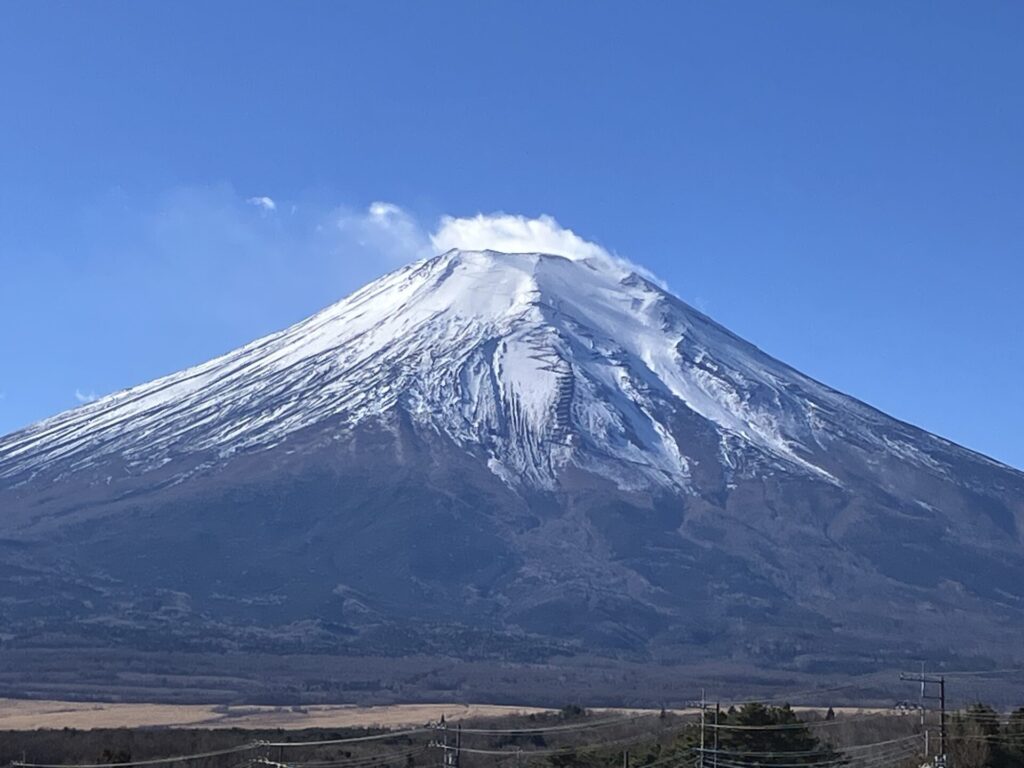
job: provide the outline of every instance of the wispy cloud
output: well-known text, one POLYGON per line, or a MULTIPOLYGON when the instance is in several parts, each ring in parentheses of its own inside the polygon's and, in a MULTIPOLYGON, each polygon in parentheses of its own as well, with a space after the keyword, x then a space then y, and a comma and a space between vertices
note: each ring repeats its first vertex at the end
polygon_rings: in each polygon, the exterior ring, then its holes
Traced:
POLYGON ((544 214, 534 217, 505 213, 480 213, 470 216, 442 216, 432 229, 424 226, 412 214, 393 203, 375 202, 364 212, 345 215, 339 223, 342 228, 357 232, 360 247, 373 244, 393 262, 409 261, 458 248, 470 251, 499 251, 503 253, 546 253, 571 259, 600 261, 627 272, 636 272, 659 284, 665 286, 648 270, 563 226, 552 216, 544 214))
MULTIPOLYGON (((78 319, 76 331, 92 341, 85 369, 81 358, 71 354, 77 341, 59 330, 39 341, 65 351, 46 374, 56 381, 108 381, 105 392, 201 362, 263 334, 285 327, 338 300, 389 269, 454 248, 556 253, 571 258, 611 258, 623 263, 615 253, 547 215, 532 217, 499 212, 425 218, 393 201, 377 200, 357 206, 339 205, 312 194, 298 199, 241 194, 229 184, 175 187, 150 198, 115 188, 69 219, 74 221, 74 254, 42 254, 38 257, 76 289, 61 295, 62 312, 78 319)), ((89 403, 98 397, 90 388, 73 390, 71 403, 89 403)), ((68 405, 69 396, 57 393, 50 404, 55 409, 68 405)), ((52 301, 52 297, 40 286, 37 301, 52 301)), ((22 419, 17 414, 9 419, 11 428, 22 419)), ((3 410, 11 410, 12 389, 3 410)), ((19 409, 25 398, 17 395, 19 409)))
POLYGON ((271 212, 276 210, 277 206, 276 202, 268 196, 255 196, 247 199, 246 202, 251 205, 258 207, 267 212, 271 212))
POLYGON ((335 225, 341 236, 341 244, 355 249, 365 256, 380 260, 384 266, 395 266, 433 254, 428 236, 416 218, 396 204, 375 200, 363 212, 342 208, 335 212, 335 225))
POLYGON ((426 227, 410 213, 392 202, 377 201, 370 204, 365 211, 342 211, 338 216, 337 227, 353 238, 360 248, 369 248, 389 261, 400 263, 444 252, 456 248, 467 250, 491 250, 508 253, 545 253, 580 260, 597 260, 612 264, 626 271, 635 271, 653 278, 646 270, 608 250, 597 243, 584 238, 549 215, 530 217, 499 212, 491 214, 478 213, 469 217, 443 216, 432 229, 426 227))
POLYGON ((542 215, 536 218, 500 213, 486 215, 481 213, 464 219, 444 215, 435 231, 429 237, 435 249, 440 252, 455 248, 470 250, 492 250, 511 253, 544 253, 563 256, 572 259, 611 258, 611 254, 599 245, 584 239, 568 228, 561 226, 552 216, 542 215))
POLYGON ((97 305, 104 309, 92 331, 117 340, 110 348, 144 345, 149 335, 174 326, 203 336, 204 343, 167 341, 170 350, 180 350, 175 362, 197 362, 196 356, 216 353, 257 333, 269 332, 298 320, 313 308, 325 306, 392 268, 454 248, 553 253, 572 258, 612 259, 626 265, 615 253, 547 215, 533 217, 504 213, 482 213, 426 219, 393 201, 379 199, 360 206, 331 204, 315 197, 295 199, 241 196, 230 184, 176 187, 153 199, 135 200, 117 192, 96 206, 85 219, 87 226, 78 239, 82 246, 71 266, 86 289, 76 294, 95 317, 97 305), (111 296, 107 303, 95 301, 100 296, 111 296))
POLYGON ((406 217, 409 215, 404 212, 402 208, 392 203, 377 201, 370 204, 367 212, 373 218, 382 220, 392 216, 406 217))
POLYGON ((82 404, 90 403, 98 399, 98 396, 93 392, 84 393, 77 388, 74 393, 74 396, 77 401, 82 404))
POLYGON ((237 198, 229 187, 204 188, 183 188, 170 194, 158 216, 156 230, 162 245, 182 254, 191 249, 193 253, 249 251, 253 255, 273 252, 277 258, 290 256, 294 259, 332 258, 349 268, 361 264, 360 272, 371 273, 456 248, 471 250, 492 250, 510 253, 548 253, 574 259, 602 260, 651 277, 645 270, 544 214, 535 217, 499 212, 464 216, 444 215, 430 225, 395 202, 378 200, 361 209, 343 205, 330 209, 306 203, 300 206, 293 201, 279 202, 268 196, 237 198), (240 216, 241 202, 259 209, 262 214, 289 209, 289 217, 240 216))

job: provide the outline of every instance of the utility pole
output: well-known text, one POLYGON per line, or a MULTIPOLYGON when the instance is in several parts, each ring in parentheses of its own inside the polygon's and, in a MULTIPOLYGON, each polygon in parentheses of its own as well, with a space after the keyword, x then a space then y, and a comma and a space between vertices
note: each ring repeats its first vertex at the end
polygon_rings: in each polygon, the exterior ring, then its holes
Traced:
POLYGON ((700 732, 698 753, 699 757, 695 768, 705 768, 706 764, 705 755, 714 751, 714 758, 711 762, 714 768, 718 767, 718 757, 717 753, 719 740, 718 729, 720 705, 716 703, 714 707, 715 713, 713 726, 714 734, 713 738, 714 750, 707 749, 706 730, 709 724, 707 715, 710 707, 706 695, 706 690, 701 688, 701 699, 683 702, 682 706, 689 708, 700 708, 700 732))
POLYGON ((926 686, 923 679, 925 675, 925 663, 921 662, 921 675, 922 679, 920 685, 919 704, 921 712, 920 717, 922 731, 924 735, 925 749, 925 758, 929 758, 930 752, 929 733, 926 722, 926 707, 925 702, 926 690, 926 686))
MULTIPOLYGON (((920 697, 922 704, 922 724, 924 723, 925 715, 924 704, 925 700, 938 700, 940 707, 940 726, 939 749, 935 759, 936 764, 945 766, 947 762, 947 728, 945 682, 944 676, 929 676, 924 673, 924 668, 922 664, 922 672, 918 675, 912 675, 900 674, 900 680, 920 683, 921 687, 920 697), (927 685, 938 685, 938 695, 927 695, 927 685)), ((925 757, 928 757, 928 733, 926 729, 924 733, 925 741, 925 757)))
POLYGON ((714 732, 714 747, 713 768, 718 768, 719 740, 719 728, 720 702, 716 701, 715 707, 714 732))
POLYGON ((457 724, 454 745, 450 745, 448 739, 448 727, 443 713, 436 727, 435 725, 436 730, 440 731, 440 737, 430 742, 429 746, 442 749, 442 768, 459 768, 461 753, 461 724, 457 724))
POLYGON ((706 706, 706 698, 705 689, 702 688, 701 703, 701 718, 700 741, 700 768, 704 768, 705 764, 705 728, 706 706))
POLYGON ((439 724, 441 732, 441 738, 440 745, 442 749, 442 766, 447 762, 447 726, 444 713, 442 713, 439 724))
POLYGON ((945 683, 944 676, 940 676, 939 680, 940 694, 940 710, 941 714, 940 727, 940 751, 945 763, 946 757, 947 731, 946 708, 945 683))
POLYGON ((459 768, 461 753, 461 723, 456 726, 455 743, 452 747, 447 745, 447 738, 445 739, 444 758, 444 768, 459 768))

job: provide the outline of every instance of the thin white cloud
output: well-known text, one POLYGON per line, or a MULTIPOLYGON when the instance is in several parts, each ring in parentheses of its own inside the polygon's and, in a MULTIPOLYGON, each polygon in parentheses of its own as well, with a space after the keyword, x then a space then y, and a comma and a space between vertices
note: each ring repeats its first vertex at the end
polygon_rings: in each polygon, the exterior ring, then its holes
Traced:
POLYGON ((74 398, 80 403, 84 404, 92 402, 98 399, 98 397, 94 392, 84 393, 77 389, 76 389, 74 393, 74 398))
POLYGON ((535 218, 503 213, 481 214, 470 217, 443 216, 436 230, 429 237, 435 252, 443 252, 455 248, 467 250, 491 250, 508 253, 541 253, 561 256, 575 260, 598 261, 627 273, 637 273, 663 286, 660 280, 647 270, 591 241, 585 239, 569 228, 563 226, 551 215, 542 215, 535 218))
POLYGON ((382 260, 386 263, 398 264, 432 255, 429 239, 417 220, 402 208, 390 202, 375 201, 364 211, 339 210, 336 215, 336 227, 344 235, 343 242, 348 245, 353 244, 366 254, 382 260))
POLYGON ((438 228, 430 237, 436 251, 442 252, 454 248, 469 250, 492 250, 510 253, 543 253, 562 256, 573 259, 610 258, 611 254, 599 245, 584 239, 568 228, 563 227, 550 215, 542 215, 536 218, 499 213, 489 215, 481 214, 468 218, 442 217, 438 228))
MULTIPOLYGON (((267 316, 267 307, 253 296, 264 296, 272 306, 291 306, 288 302, 335 300, 389 269, 455 248, 509 252, 542 252, 578 259, 602 260, 625 270, 647 273, 545 214, 534 217, 497 212, 460 216, 447 215, 429 222, 393 202, 379 199, 359 208, 343 205, 329 209, 315 202, 274 201, 270 196, 239 196, 228 184, 209 187, 184 187, 168 191, 147 211, 140 231, 127 231, 125 238, 147 252, 146 260, 129 258, 128 252, 118 253, 118 269, 142 271, 138 280, 163 294, 174 284, 186 295, 209 295, 212 299, 187 309, 190 319, 200 310, 217 322, 247 328, 249 319, 267 316), (223 290, 224 280, 231 280, 232 290, 223 290), (260 216, 251 216, 252 207, 259 209, 260 216)), ((122 221, 114 207, 106 213, 112 221, 122 221)), ((106 260, 111 249, 103 249, 106 260)))
POLYGON ((368 214, 373 218, 379 220, 385 220, 391 217, 396 217, 403 218, 408 216, 403 209, 392 203, 378 201, 374 201, 368 208, 368 214))
MULTIPOLYGON (((210 330, 208 342, 168 342, 169 354, 194 362, 289 324, 315 307, 328 305, 393 268, 455 248, 550 253, 578 259, 609 259, 622 266, 625 262, 605 248, 546 215, 536 217, 499 213, 425 219, 390 201, 377 200, 359 207, 329 207, 318 200, 282 201, 239 194, 228 184, 174 188, 152 198, 130 201, 119 193, 103 199, 87 211, 89 226, 80 233, 84 256, 73 276, 82 286, 70 311, 95 308, 95 297, 113 296, 109 275, 118 274, 117 301, 99 302, 106 312, 85 332, 106 334, 117 342, 105 345, 114 350, 135 339, 140 327, 149 335, 177 325, 210 330), (107 325, 131 329, 131 334, 109 336, 107 325)), ((87 404, 99 398, 91 389, 76 389, 55 405, 87 404)), ((96 380, 90 371, 60 369, 55 375, 81 380, 96 380)), ((95 370, 119 370, 115 354, 94 360, 95 370)), ((55 267, 66 268, 64 261, 54 260, 55 267)))
POLYGON ((659 280, 647 270, 609 251, 600 245, 584 238, 549 215, 541 215, 535 218, 505 213, 479 214, 469 217, 442 216, 433 232, 428 233, 416 218, 398 205, 384 201, 374 201, 364 211, 338 210, 335 222, 338 230, 343 234, 342 243, 349 248, 354 248, 364 256, 375 257, 385 263, 398 264, 435 255, 452 249, 497 251, 507 253, 541 253, 561 256, 572 259, 598 261, 627 273, 635 272, 660 284, 659 280))
POLYGON ((416 218, 400 206, 387 201, 373 201, 363 212, 342 208, 336 214, 336 227, 347 235, 346 241, 385 252, 399 262, 445 252, 454 248, 466 250, 491 250, 509 253, 545 253, 575 259, 604 259, 619 262, 623 261, 598 244, 580 237, 572 230, 562 226, 550 214, 533 218, 502 213, 480 214, 470 217, 442 216, 433 232, 428 233, 416 218))
POLYGON ((275 211, 277 207, 276 202, 268 196, 255 196, 247 199, 246 202, 251 205, 255 206, 267 212, 275 211))

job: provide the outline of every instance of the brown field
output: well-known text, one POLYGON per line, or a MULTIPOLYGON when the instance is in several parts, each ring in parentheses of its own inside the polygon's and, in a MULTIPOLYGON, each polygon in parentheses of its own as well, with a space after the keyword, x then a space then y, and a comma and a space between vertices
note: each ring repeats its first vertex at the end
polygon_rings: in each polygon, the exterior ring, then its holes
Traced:
MULTIPOLYGON (((42 729, 84 729, 157 727, 186 728, 299 729, 316 728, 399 728, 416 727, 439 720, 442 715, 449 721, 484 718, 495 718, 557 712, 549 708, 480 704, 417 704, 370 706, 340 705, 312 705, 296 707, 236 705, 78 702, 50 700, 0 699, 0 730, 20 731, 42 729)), ((640 713, 658 711, 626 708, 593 708, 592 712, 640 713)), ((887 710, 836 707, 836 712, 883 712, 887 710)), ((670 710, 675 714, 693 714, 696 710, 670 710)), ((797 707, 798 710, 815 711, 816 708, 797 707)))
POLYGON ((79 729, 135 727, 228 728, 282 728, 286 729, 364 727, 394 728, 416 726, 439 719, 443 715, 448 719, 458 719, 530 714, 551 711, 542 708, 490 705, 420 704, 361 707, 346 705, 317 705, 290 707, 239 705, 117 703, 0 699, 0 730, 31 730, 43 728, 75 728, 79 729))

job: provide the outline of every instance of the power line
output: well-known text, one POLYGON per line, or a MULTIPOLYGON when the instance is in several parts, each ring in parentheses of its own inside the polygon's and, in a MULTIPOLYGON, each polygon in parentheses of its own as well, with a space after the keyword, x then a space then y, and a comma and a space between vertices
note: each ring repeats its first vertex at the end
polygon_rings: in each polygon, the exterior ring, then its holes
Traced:
POLYGON ((122 762, 95 764, 46 764, 32 763, 17 761, 12 762, 12 766, 19 766, 23 768, 126 768, 138 766, 163 765, 178 762, 184 762, 254 750, 267 744, 261 742, 251 742, 247 744, 232 748, 201 753, 192 754, 174 757, 122 762))
POLYGON ((705 726, 709 728, 717 728, 724 731, 733 730, 745 730, 758 731, 829 727, 883 717, 894 717, 890 712, 886 711, 843 716, 838 716, 833 720, 812 720, 770 725, 736 725, 722 724, 717 726, 711 725, 705 726))
POLYGON ((432 728, 422 727, 400 731, 390 731, 382 733, 363 736, 324 740, 279 742, 258 742, 258 746, 284 748, 306 746, 324 746, 338 744, 357 743, 384 740, 433 732, 432 728))
MULTIPOLYGON (((847 756, 841 754, 829 760, 789 762, 733 759, 725 758, 720 761, 720 765, 724 768, 835 768, 852 762, 847 756)), ((895 757, 908 756, 916 752, 911 746, 894 746, 875 755, 868 755, 861 758, 854 758, 863 768, 891 761, 895 757)), ((778 757, 785 759, 788 755, 784 753, 778 753, 778 757)))
POLYGON ((611 718, 598 721, 567 724, 552 726, 544 726, 533 728, 494 729, 472 728, 463 728, 461 732, 465 734, 484 735, 512 735, 521 734, 525 735, 542 733, 567 732, 613 726, 634 722, 645 719, 659 717, 658 713, 652 712, 625 717, 611 718))
MULTIPOLYGON (((839 752, 845 761, 852 757, 868 765, 887 752, 909 749, 915 735, 868 744, 853 745, 842 750, 826 748, 796 752, 739 752, 719 749, 719 732, 764 732, 822 728, 894 716, 886 711, 864 712, 839 717, 833 720, 814 720, 764 725, 737 725, 719 722, 719 706, 710 704, 702 693, 700 705, 701 725, 701 746, 691 758, 676 752, 634 766, 642 768, 674 763, 680 766, 705 765, 705 756, 713 758, 715 768, 745 768, 745 759, 763 757, 771 759, 771 768, 787 768, 787 764, 775 761, 803 757, 824 759, 801 762, 800 766, 814 765, 829 768, 840 759, 831 757, 839 752), (706 728, 714 735, 714 747, 709 749, 704 737, 706 728), (714 723, 707 715, 711 710, 716 713, 714 723)), ((412 737, 436 731, 440 724, 340 738, 303 741, 254 741, 232 748, 172 757, 101 764, 49 764, 18 762, 11 764, 17 768, 140 768, 190 762, 219 756, 244 753, 266 748, 300 748, 378 742, 412 737)), ((628 725, 658 717, 656 711, 569 723, 517 728, 460 728, 460 732, 480 736, 523 736, 546 734, 572 734, 602 728, 628 725)), ((448 744, 443 759, 443 768, 458 768, 457 753, 462 752, 499 757, 500 761, 612 748, 622 744, 632 744, 653 731, 647 727, 623 737, 603 742, 544 749, 517 750, 462 747, 460 740, 454 747, 456 758, 454 763, 448 757, 448 744)), ((365 768, 399 758, 422 754, 437 744, 411 744, 403 749, 377 755, 301 762, 275 762, 261 756, 242 761, 241 766, 275 768, 365 768)), ((944 678, 928 678, 922 674, 920 678, 900 676, 927 684, 940 684, 943 703, 945 699, 944 678)), ((965 717, 980 722, 1002 721, 997 713, 983 712, 965 717)), ((845 689, 853 685, 809 690, 805 693, 813 694, 845 689)), ((943 749, 948 738, 943 732, 943 749)), ((800 692, 789 694, 788 698, 799 696, 800 692)))
POLYGON ((162 758, 110 763, 88 764, 50 764, 15 761, 10 765, 20 768, 133 768, 140 766, 166 765, 181 762, 189 762, 214 757, 251 751, 262 748, 280 748, 321 746, 378 741, 425 733, 431 730, 426 728, 419 728, 400 731, 392 731, 364 736, 325 740, 277 742, 263 741, 254 741, 235 747, 219 750, 162 758))
POLYGON ((423 745, 417 748, 362 757, 342 758, 332 760, 289 762, 288 766, 301 766, 305 768, 329 768, 335 766, 350 768, 354 766, 366 765, 389 760, 421 754, 428 750, 428 745, 423 745))
MULTIPOLYGON (((823 749, 795 751, 780 751, 776 750, 760 751, 749 751, 719 750, 719 754, 726 754, 734 756, 779 756, 794 757, 798 756, 829 755, 834 754, 839 750, 827 747, 823 749)), ((857 750, 863 750, 892 745, 918 739, 916 735, 910 735, 904 737, 866 744, 843 747, 841 751, 846 752, 857 750)), ((703 750, 710 753, 714 750, 703 750)))
POLYGON ((988 670, 958 670, 950 671, 942 670, 942 674, 947 677, 985 677, 991 675, 1016 675, 1014 674, 1024 675, 1024 667, 1019 667, 988 670))
MULTIPOLYGON (((630 736, 607 741, 548 748, 539 748, 524 750, 520 748, 510 749, 496 749, 461 747, 462 752, 474 754, 540 756, 558 754, 570 754, 576 752, 614 748, 635 743, 640 734, 630 736)), ((645 763, 635 768, 645 768, 656 763, 645 763)))
MULTIPOLYGON (((937 699, 940 703, 940 738, 939 757, 944 763, 946 759, 947 729, 945 677, 941 674, 937 677, 925 675, 922 664, 922 672, 918 675, 899 674, 900 680, 920 683, 922 706, 926 699, 937 699), (928 696, 925 687, 930 684, 939 686, 939 696, 928 696)), ((925 730, 925 751, 927 757, 927 730, 925 730)), ((922 726, 924 725, 924 711, 922 707, 922 726)))
POLYGON ((852 688, 858 687, 857 683, 846 684, 823 688, 807 689, 784 694, 775 695, 768 697, 750 696, 743 698, 735 699, 731 702, 722 706, 733 706, 753 701, 761 703, 767 703, 781 701, 785 702, 804 697, 817 694, 835 692, 852 688))

